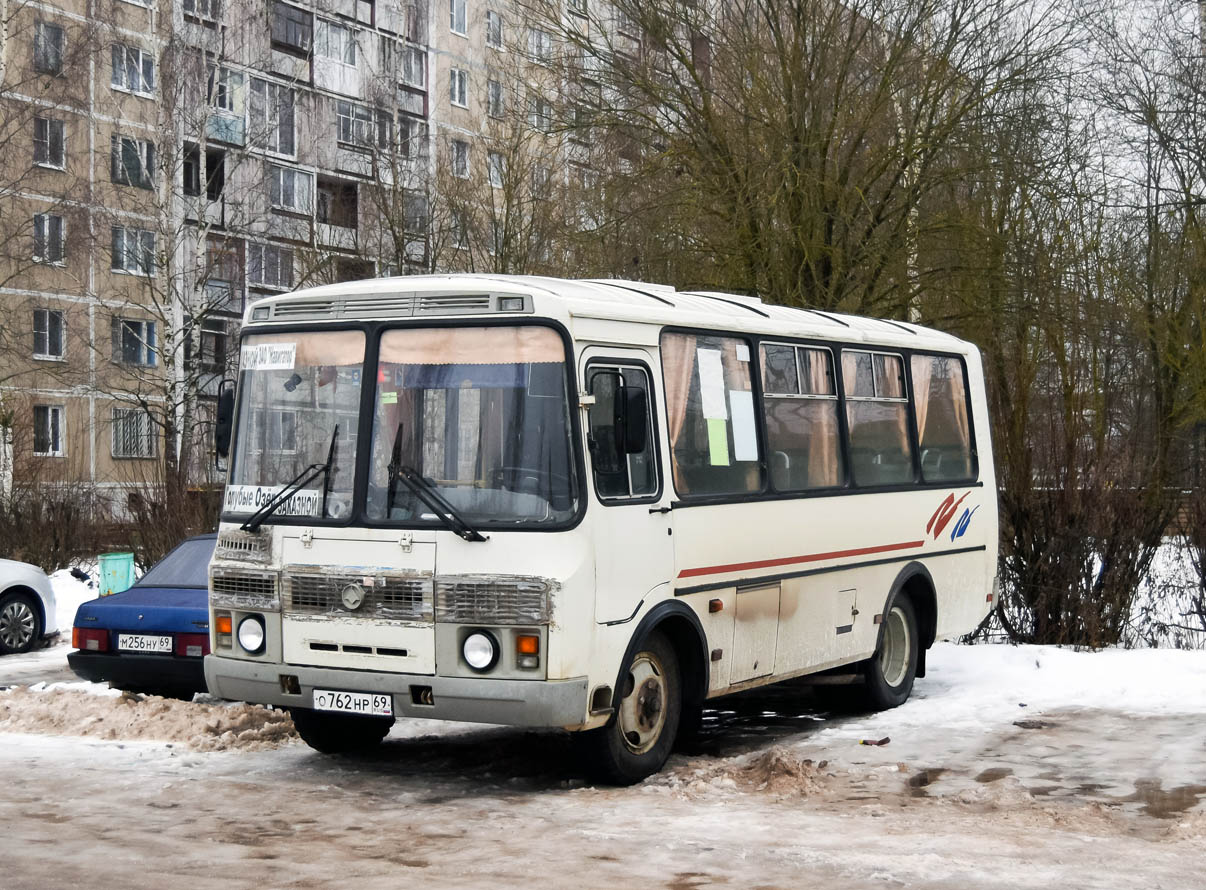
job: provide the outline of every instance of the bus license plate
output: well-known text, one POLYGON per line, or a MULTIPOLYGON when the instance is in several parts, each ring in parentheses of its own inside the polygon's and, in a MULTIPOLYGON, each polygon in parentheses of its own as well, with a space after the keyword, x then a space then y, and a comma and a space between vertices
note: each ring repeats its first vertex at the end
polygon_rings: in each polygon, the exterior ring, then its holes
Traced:
POLYGON ((173 649, 172 638, 168 636, 152 635, 118 634, 118 649, 124 651, 154 653, 171 653, 173 649))
POLYGON ((392 697, 387 694, 366 693, 315 689, 313 693, 313 709, 372 716, 393 716, 392 697))

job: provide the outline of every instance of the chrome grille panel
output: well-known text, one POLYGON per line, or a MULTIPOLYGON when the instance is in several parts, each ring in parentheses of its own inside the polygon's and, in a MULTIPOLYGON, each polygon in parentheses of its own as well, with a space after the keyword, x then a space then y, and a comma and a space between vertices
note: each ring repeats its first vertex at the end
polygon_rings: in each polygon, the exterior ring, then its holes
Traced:
POLYGON ((214 555, 215 559, 261 563, 268 563, 271 553, 271 536, 264 532, 246 532, 239 530, 232 530, 219 533, 214 555))
POLYGON ((226 568, 218 566, 211 569, 210 586, 210 601, 212 606, 242 609, 255 609, 271 611, 279 610, 280 606, 276 576, 271 573, 226 568))
POLYGON ((432 578, 427 574, 367 571, 355 574, 291 566, 286 568, 284 580, 286 611, 297 614, 357 616, 368 618, 417 621, 430 621, 432 617, 432 578), (364 592, 363 603, 354 610, 347 609, 342 602, 342 590, 350 584, 360 585, 364 592))
POLYGON ((438 621, 462 623, 518 624, 548 624, 550 619, 553 584, 541 578, 497 576, 446 576, 437 579, 435 589, 435 614, 438 621))

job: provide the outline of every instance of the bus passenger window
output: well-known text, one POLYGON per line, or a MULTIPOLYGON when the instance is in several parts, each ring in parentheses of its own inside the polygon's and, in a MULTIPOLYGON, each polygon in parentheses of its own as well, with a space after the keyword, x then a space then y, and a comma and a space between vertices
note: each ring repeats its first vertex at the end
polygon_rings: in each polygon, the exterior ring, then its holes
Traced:
POLYGON ((915 355, 910 359, 923 479, 927 482, 942 482, 971 479, 974 475, 971 453, 967 398, 961 361, 957 357, 943 356, 915 355))
POLYGON ((908 403, 903 376, 903 361, 899 355, 846 350, 842 354, 842 367, 850 445, 850 466, 855 484, 863 487, 906 484, 915 481, 908 429, 908 403))
POLYGON ((764 400, 771 483, 776 491, 796 491, 839 486, 844 478, 844 464, 839 437, 837 396, 833 381, 832 356, 829 350, 777 344, 764 344, 761 348, 764 400))
POLYGON ((763 485, 750 370, 750 348, 747 342, 736 338, 667 332, 660 337, 670 444, 675 490, 681 495, 717 495, 761 492, 763 485))
POLYGON ((600 499, 643 497, 656 494, 658 487, 653 427, 651 386, 647 374, 640 368, 592 365, 588 372, 588 391, 597 399, 588 412, 588 444, 596 490, 600 499), (644 443, 640 450, 632 452, 623 451, 620 440, 624 435, 621 421, 616 423, 623 409, 626 391, 630 402, 644 405, 644 443))

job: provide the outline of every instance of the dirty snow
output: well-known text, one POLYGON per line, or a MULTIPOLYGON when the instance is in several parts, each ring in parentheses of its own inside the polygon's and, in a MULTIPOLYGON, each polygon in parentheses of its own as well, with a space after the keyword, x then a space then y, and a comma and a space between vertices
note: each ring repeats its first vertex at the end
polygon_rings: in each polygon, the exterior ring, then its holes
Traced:
POLYGON ((32 690, 19 687, 0 692, 0 732, 14 732, 93 737, 108 740, 154 740, 183 743, 191 749, 201 751, 258 750, 296 741, 297 737, 287 713, 242 703, 229 705, 185 702, 156 696, 135 695, 106 689, 100 694, 89 694, 87 689, 55 687, 32 690))

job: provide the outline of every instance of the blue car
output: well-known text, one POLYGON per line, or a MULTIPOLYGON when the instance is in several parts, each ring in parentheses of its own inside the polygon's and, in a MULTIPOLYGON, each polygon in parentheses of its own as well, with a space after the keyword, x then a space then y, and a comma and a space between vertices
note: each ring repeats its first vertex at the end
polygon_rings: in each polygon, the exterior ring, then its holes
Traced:
POLYGON ((208 596, 208 565, 216 543, 215 533, 190 538, 179 544, 126 591, 85 602, 77 609, 72 634, 73 652, 68 654, 69 665, 78 676, 93 682, 108 682, 113 688, 185 698, 206 690, 202 660, 209 651, 208 596))

